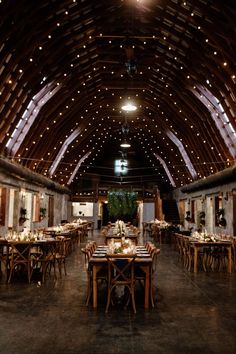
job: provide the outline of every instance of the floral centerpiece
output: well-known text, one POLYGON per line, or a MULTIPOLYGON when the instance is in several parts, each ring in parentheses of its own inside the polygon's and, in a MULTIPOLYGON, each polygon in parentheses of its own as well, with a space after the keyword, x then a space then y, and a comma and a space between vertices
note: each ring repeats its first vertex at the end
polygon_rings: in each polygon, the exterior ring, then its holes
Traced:
POLYGON ((136 248, 132 241, 128 239, 123 241, 115 242, 114 239, 112 239, 108 249, 108 254, 124 254, 122 255, 129 254, 135 254, 136 252, 136 248))
POLYGON ((115 235, 119 236, 123 236, 127 235, 127 231, 124 221, 120 220, 117 220, 115 224, 114 233, 115 235))
POLYGON ((193 236, 194 239, 205 242, 217 242, 218 238, 217 239, 216 235, 210 234, 208 234, 205 228, 204 232, 194 232, 192 236, 193 236))

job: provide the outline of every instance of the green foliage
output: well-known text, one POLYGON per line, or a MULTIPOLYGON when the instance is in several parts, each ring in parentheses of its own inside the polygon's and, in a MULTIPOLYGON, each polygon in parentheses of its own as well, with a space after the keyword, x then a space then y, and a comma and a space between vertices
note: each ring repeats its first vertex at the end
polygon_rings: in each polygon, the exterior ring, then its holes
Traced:
POLYGON ((136 214, 137 208, 137 193, 135 192, 131 192, 123 190, 113 190, 108 193, 108 208, 109 216, 111 217, 123 219, 131 218, 136 214))
POLYGON ((221 226, 225 227, 227 223, 225 218, 224 216, 225 212, 223 208, 219 208, 221 209, 218 209, 216 213, 218 225, 221 226))
POLYGON ((20 216, 22 217, 26 217, 27 211, 25 208, 21 207, 20 210, 20 216))
POLYGON ((219 209, 218 209, 216 213, 219 218, 224 217, 224 210, 225 209, 221 208, 219 209))
POLYGON ((19 225, 23 225, 23 224, 26 220, 30 220, 26 217, 27 215, 27 210, 25 208, 21 207, 20 210, 20 212, 19 225))
POLYGON ((46 215, 46 208, 41 207, 40 210, 40 217, 45 217, 46 215))

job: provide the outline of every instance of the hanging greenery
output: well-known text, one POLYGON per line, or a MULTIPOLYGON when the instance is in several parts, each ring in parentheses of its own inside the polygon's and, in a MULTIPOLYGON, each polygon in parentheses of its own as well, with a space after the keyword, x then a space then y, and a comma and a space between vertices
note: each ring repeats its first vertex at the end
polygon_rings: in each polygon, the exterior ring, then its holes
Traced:
POLYGON ((26 217, 27 215, 27 210, 25 208, 21 207, 20 210, 20 212, 19 225, 23 225, 26 220, 30 220, 26 217))
POLYGON ((205 212, 204 211, 200 211, 199 214, 199 222, 200 226, 205 226, 205 212))
POLYGON ((224 215, 224 210, 225 209, 221 208, 217 210, 216 215, 218 225, 221 226, 225 227, 227 223, 225 218, 224 215))
POLYGON ((123 190, 113 190, 108 193, 108 208, 109 216, 117 219, 121 219, 126 220, 131 219, 136 215, 137 209, 137 193, 135 192, 131 192, 123 190))

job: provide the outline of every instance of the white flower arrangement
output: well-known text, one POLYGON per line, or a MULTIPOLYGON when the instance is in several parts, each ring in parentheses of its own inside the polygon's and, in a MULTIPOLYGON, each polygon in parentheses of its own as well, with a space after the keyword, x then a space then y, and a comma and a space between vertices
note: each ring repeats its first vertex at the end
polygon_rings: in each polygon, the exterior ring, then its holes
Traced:
POLYGON ((127 233, 127 231, 124 221, 120 220, 117 220, 115 224, 114 233, 114 234, 122 236, 122 235, 126 235, 127 233))

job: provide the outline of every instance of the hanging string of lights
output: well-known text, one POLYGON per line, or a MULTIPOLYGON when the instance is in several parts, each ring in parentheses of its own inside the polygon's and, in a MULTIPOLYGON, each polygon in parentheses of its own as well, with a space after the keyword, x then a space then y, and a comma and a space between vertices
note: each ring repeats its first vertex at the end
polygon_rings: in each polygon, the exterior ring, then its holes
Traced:
MULTIPOLYGON (((228 160, 201 162, 193 163, 194 166, 201 166, 215 164, 221 164, 225 163, 227 166, 236 164, 236 159, 226 159, 228 160)), ((39 159, 32 158, 18 157, 14 157, 8 156, 7 158, 13 162, 25 161, 38 162, 42 162, 51 164, 55 161, 51 160, 39 159)), ((100 166, 96 165, 89 165, 83 164, 83 167, 94 167, 104 169, 113 169, 113 167, 100 166)), ((64 165, 76 166, 78 164, 74 162, 63 162, 63 161, 59 164, 64 165)), ((144 166, 146 167, 140 167, 136 169, 152 169, 157 167, 159 166, 154 166, 148 167, 144 166)), ((186 167, 186 164, 176 164, 172 166, 175 167, 186 167)), ((129 170, 134 170, 137 168, 129 168, 129 170)), ((1 158, 6 158, 6 157, 1 155, 1 158)))

